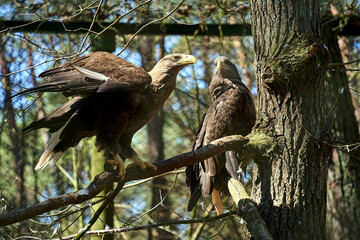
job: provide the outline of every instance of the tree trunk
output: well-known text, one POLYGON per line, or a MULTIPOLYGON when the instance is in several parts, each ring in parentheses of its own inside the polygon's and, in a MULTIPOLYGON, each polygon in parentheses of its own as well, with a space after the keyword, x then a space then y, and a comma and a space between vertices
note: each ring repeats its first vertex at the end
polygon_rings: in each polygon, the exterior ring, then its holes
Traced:
MULTIPOLYGON (((331 239, 358 239, 360 235, 360 211, 358 207, 360 204, 360 176, 359 149, 350 148, 348 153, 333 149, 333 153, 329 162, 327 204, 328 222, 330 230, 333 234, 331 239)), ((341 146, 346 144, 350 145, 358 142, 359 136, 358 124, 356 119, 355 112, 349 87, 348 79, 343 67, 328 70, 325 86, 325 94, 327 101, 325 107, 326 111, 324 111, 327 118, 327 125, 331 128, 333 137, 335 138, 335 142, 339 142, 341 146)), ((330 62, 335 63, 342 63, 342 56, 340 51, 336 32, 332 31, 334 26, 328 23, 325 27, 324 36, 325 42, 328 47, 330 54, 330 62)))
POLYGON ((0 65, 2 77, 2 83, 5 93, 5 101, 4 103, 6 115, 5 115, 8 120, 8 128, 7 126, 10 142, 11 152, 12 154, 16 178, 15 181, 18 190, 16 196, 16 203, 19 208, 22 208, 26 206, 26 199, 24 181, 24 163, 21 154, 22 152, 20 146, 19 131, 16 125, 15 112, 13 105, 12 100, 7 100, 12 94, 12 90, 10 78, 9 76, 3 76, 9 73, 8 65, 9 65, 5 55, 5 42, 0 36, 0 65))
MULTIPOLYGON (((112 202, 101 214, 99 218, 96 222, 92 227, 92 230, 102 230, 108 228, 112 229, 114 226, 114 207, 112 202)), ((97 147, 95 145, 95 139, 92 139, 91 158, 91 165, 90 169, 91 173, 91 179, 94 179, 96 175, 104 170, 104 160, 105 158, 103 153, 97 151, 97 147)), ((91 235, 90 240, 99 240, 101 239, 108 240, 114 239, 114 234, 108 234, 106 235, 91 235)), ((97 196, 106 196, 109 192, 113 190, 113 183, 111 183, 97 196)), ((94 214, 99 207, 100 207, 101 203, 100 203, 92 207, 92 214, 94 214)))
MULTIPOLYGON (((26 43, 26 46, 28 58, 28 67, 30 68, 30 72, 32 83, 34 87, 38 85, 34 68, 33 67, 34 64, 33 59, 33 51, 31 47, 30 43, 26 43)), ((33 159, 31 165, 32 171, 33 169, 34 179, 34 198, 37 202, 38 200, 38 176, 37 171, 34 170, 36 166, 37 162, 38 159, 33 159)), ((36 120, 35 118, 34 121, 41 119, 46 116, 44 109, 43 98, 39 98, 35 101, 37 114, 36 120)), ((43 143, 46 144, 49 138, 49 133, 45 130, 47 129, 41 128, 43 129, 40 129, 42 140, 43 138, 43 143)), ((60 194, 63 194, 60 189, 62 189, 63 183, 63 182, 56 180, 55 183, 60 194)), ((36 148, 32 148, 32 156, 38 156, 38 151, 36 148)), ((34 139, 38 139, 38 131, 33 131, 33 137, 34 139)), ((53 176, 57 176, 60 174, 56 174, 53 176)))
MULTIPOLYGON (((160 161, 164 159, 164 145, 162 133, 163 133, 163 116, 160 111, 154 115, 147 125, 148 140, 149 146, 149 157, 151 162, 155 162, 160 161)), ((154 57, 154 50, 153 46, 155 45, 154 41, 154 37, 148 36, 139 36, 139 51, 142 57, 142 65, 145 70, 150 71, 154 65, 155 60, 154 57)), ((164 177, 155 178, 152 182, 152 208, 158 204, 162 201, 165 206, 169 206, 168 198, 164 200, 160 197, 166 195, 168 183, 167 179, 164 177)), ((154 221, 164 221, 170 219, 170 212, 160 204, 154 211, 154 216, 153 214, 154 221)), ((160 229, 156 229, 156 233, 150 230, 149 231, 149 239, 173 239, 173 235, 167 231, 159 228, 160 229)), ((164 37, 160 41, 160 49, 159 60, 164 56, 164 37)))
POLYGON ((254 40, 256 75, 258 90, 258 117, 255 131, 265 133, 273 139, 273 146, 265 152, 263 159, 255 159, 256 165, 254 172, 252 197, 258 205, 259 210, 271 233, 275 239, 325 239, 326 189, 327 163, 330 149, 325 141, 329 138, 325 130, 324 118, 321 107, 323 96, 324 75, 328 57, 320 36, 319 11, 319 1, 305 0, 279 0, 273 1, 267 0, 261 1, 251 0, 252 30, 254 40))
MULTIPOLYGON (((99 152, 95 144, 95 139, 93 139, 92 142, 91 154, 90 165, 90 173, 91 179, 94 179, 96 175, 103 171, 104 171, 104 166, 107 161, 109 156, 104 156, 103 152, 99 152)), ((101 214, 99 218, 93 226, 92 229, 95 230, 110 228, 111 230, 114 226, 114 201, 113 200, 107 207, 101 214)), ((102 44, 106 43, 106 37, 109 37, 108 41, 112 42, 112 35, 104 35, 97 45, 93 45, 91 50, 95 52, 106 49, 102 44), (96 46, 98 46, 102 49, 96 49, 96 46)), ((114 234, 107 234, 102 236, 92 235, 90 240, 95 240, 99 239, 110 240, 114 239, 114 234)), ((105 196, 114 189, 114 183, 110 183, 98 196, 105 196)), ((92 215, 96 212, 101 205, 101 203, 92 207, 92 215)))

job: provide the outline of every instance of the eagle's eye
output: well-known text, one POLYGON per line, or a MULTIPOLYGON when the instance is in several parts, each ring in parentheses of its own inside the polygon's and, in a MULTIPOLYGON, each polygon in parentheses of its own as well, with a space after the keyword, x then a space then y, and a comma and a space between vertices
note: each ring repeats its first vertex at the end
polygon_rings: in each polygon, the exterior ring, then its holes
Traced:
POLYGON ((172 59, 176 61, 178 61, 180 57, 178 56, 173 56, 172 59))

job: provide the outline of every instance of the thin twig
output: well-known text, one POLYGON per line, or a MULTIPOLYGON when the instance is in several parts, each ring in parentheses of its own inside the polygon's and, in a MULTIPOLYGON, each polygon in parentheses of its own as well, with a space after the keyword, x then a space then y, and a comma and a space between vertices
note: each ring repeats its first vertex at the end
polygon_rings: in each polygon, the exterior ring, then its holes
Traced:
POLYGON ((85 44, 86 41, 90 34, 90 32, 94 24, 101 7, 104 0, 101 0, 92 19, 91 23, 87 31, 86 35, 83 40, 81 45, 80 46, 78 53, 80 53, 85 44))
POLYGON ((124 189, 135 186, 145 183, 154 179, 160 177, 168 175, 175 174, 184 173, 185 171, 185 169, 181 169, 183 170, 177 170, 169 172, 162 174, 152 177, 142 180, 129 184, 127 184, 122 188, 124 189))
MULTIPOLYGON (((65 56, 59 57, 44 61, 35 65, 16 71, 14 71, 10 73, 2 75, 0 75, 0 77, 4 77, 19 73, 25 71, 26 71, 44 64, 49 62, 53 62, 66 59, 71 59, 76 57, 80 55, 85 52, 88 48, 88 47, 82 51, 75 54, 69 55, 71 56, 65 56)), ((92 41, 93 41, 97 38, 104 32, 113 26, 122 18, 126 16, 134 11, 139 8, 154 0, 149 0, 140 4, 127 12, 120 16, 110 24, 103 29, 103 30, 98 33, 94 32, 95 35, 92 41)), ((64 24, 63 20, 58 20, 62 22, 64 27, 65 31, 74 32, 78 31, 76 30, 68 30, 64 24)), ((24 24, 23 26, 39 22, 42 22, 42 20, 37 20, 32 22, 24 24)), ((15 26, 17 27, 13 27, 6 29, 9 31, 16 28, 21 26, 15 26)), ((92 33, 92 31, 88 29, 84 29, 91 33, 92 33)), ((126 49, 128 44, 122 49, 124 50, 126 49)), ((80 30, 82 29, 77 29, 80 30)))
POLYGON ((347 8, 340 14, 339 14, 335 17, 334 17, 331 19, 323 23, 322 22, 322 26, 323 26, 329 23, 338 20, 336 19, 340 19, 340 17, 342 17, 345 12, 356 5, 357 1, 358 0, 353 0, 351 4, 347 6, 347 8))
POLYGON ((116 197, 123 187, 125 183, 124 181, 120 181, 122 182, 118 182, 118 186, 116 188, 102 204, 97 210, 91 219, 88 224, 86 224, 84 228, 80 229, 79 233, 77 234, 76 235, 74 239, 77 240, 81 239, 86 233, 93 225, 97 220, 105 209, 113 200, 116 197))
POLYGON ((351 63, 356 63, 360 62, 359 58, 358 60, 350 61, 351 62, 339 63, 330 63, 326 66, 329 68, 340 67, 346 65, 353 64, 351 63))
MULTIPOLYGON (((229 217, 238 214, 238 210, 233 210, 235 211, 230 211, 223 214, 212 217, 205 218, 185 219, 173 220, 164 222, 160 222, 139 226, 127 227, 123 228, 111 229, 103 230, 89 231, 85 234, 87 235, 93 235, 98 234, 96 235, 105 234, 111 234, 125 232, 136 231, 154 228, 156 227, 172 225, 189 224, 206 223, 211 222, 229 217)), ((71 239, 75 237, 77 235, 71 235, 69 236, 63 237, 61 238, 62 240, 71 239)), ((57 239, 55 240, 59 240, 61 239, 57 239)))
POLYGON ((123 48, 117 55, 118 56, 125 50, 132 41, 143 29, 152 24, 163 21, 164 20, 173 14, 182 4, 185 0, 182 0, 178 5, 167 14, 163 17, 152 21, 142 26, 139 30, 134 33, 128 41, 123 48))

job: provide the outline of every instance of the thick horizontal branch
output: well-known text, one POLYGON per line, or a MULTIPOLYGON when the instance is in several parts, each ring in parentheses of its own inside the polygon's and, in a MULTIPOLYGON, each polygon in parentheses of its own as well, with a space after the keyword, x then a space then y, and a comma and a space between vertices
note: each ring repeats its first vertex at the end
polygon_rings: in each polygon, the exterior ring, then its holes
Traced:
POLYGON ((237 150, 241 146, 249 142, 248 138, 238 135, 232 135, 234 136, 229 136, 218 139, 203 147, 197 150, 184 153, 173 157, 163 161, 158 162, 154 164, 157 168, 156 172, 152 171, 148 171, 143 174, 139 168, 133 168, 127 169, 125 180, 126 182, 134 180, 142 179, 159 175, 177 169, 197 163, 216 155, 223 152, 231 150, 237 150))
MULTIPOLYGON (((247 24, 207 24, 206 27, 199 24, 195 25, 171 24, 163 24, 151 24, 139 33, 139 35, 202 35, 217 36, 221 35, 226 36, 251 36, 251 27, 247 24)), ((32 22, 26 21, 0 21, 0 31, 26 32, 47 33, 64 33, 68 34, 71 33, 84 34, 88 32, 91 22, 59 22, 49 21, 45 22, 39 21, 32 22)), ((116 23, 111 27, 121 34, 135 34, 144 24, 116 23)), ((111 24, 111 23, 104 22, 100 25, 95 22, 91 30, 98 33, 111 24)))
MULTIPOLYGON (((239 135, 234 135, 218 139, 198 150, 184 153, 160 162, 155 163, 157 170, 153 171, 149 170, 144 173, 137 167, 128 168, 126 171, 125 182, 153 177, 177 169, 200 162, 208 158, 225 151, 234 150, 238 149, 249 141, 247 138, 239 135)), ((119 179, 117 175, 107 172, 103 172, 98 174, 88 187, 84 189, 71 193, 48 199, 35 205, 25 208, 6 213, 0 215, 0 226, 7 225, 26 220, 41 214, 72 204, 77 204, 93 198, 105 188, 109 184, 119 179)))
MULTIPOLYGON (((251 36, 251 25, 247 24, 206 24, 206 27, 200 24, 192 25, 161 23, 159 24, 152 24, 138 34, 143 35, 186 35, 231 36, 251 36)), ((2 20, 4 21, 0 21, 0 32, 4 31, 25 32, 48 33, 67 33, 83 34, 87 33, 92 22, 72 21, 66 21, 62 22, 58 21, 32 21, 2 20)), ((345 26, 343 21, 342 23, 342 27, 337 29, 337 34, 344 36, 356 36, 360 35, 360 17, 356 16, 349 16, 345 26)), ((145 24, 129 23, 122 23, 118 22, 111 27, 121 34, 134 34, 145 24)), ((330 24, 335 27, 338 26, 341 19, 337 19, 332 16, 323 17, 324 24, 330 24)), ((95 32, 99 32, 111 24, 110 22, 102 22, 101 24, 95 23, 91 29, 95 32)))

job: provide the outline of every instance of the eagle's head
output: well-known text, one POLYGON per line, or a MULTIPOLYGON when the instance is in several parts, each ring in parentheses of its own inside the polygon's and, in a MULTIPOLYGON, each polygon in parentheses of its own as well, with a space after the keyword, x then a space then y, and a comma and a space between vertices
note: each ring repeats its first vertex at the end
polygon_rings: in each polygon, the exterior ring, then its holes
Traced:
POLYGON ((170 54, 164 57, 160 60, 158 61, 154 67, 149 73, 149 74, 153 76, 155 75, 159 76, 160 75, 166 75, 169 77, 176 77, 176 76, 181 69, 190 64, 192 64, 196 63, 196 59, 194 56, 190 55, 175 53, 174 54, 170 54))
POLYGON ((233 87, 233 84, 240 85, 238 84, 243 85, 242 81, 241 83, 241 78, 235 65, 228 58, 224 56, 219 56, 221 57, 216 58, 214 62, 214 69, 212 79, 209 87, 213 100, 220 96, 222 93, 233 87))
POLYGON ((229 78, 229 79, 233 78, 237 79, 241 79, 237 69, 235 65, 226 57, 225 56, 221 56, 217 58, 216 58, 214 62, 214 70, 213 74, 214 76, 216 75, 223 78, 229 78))

